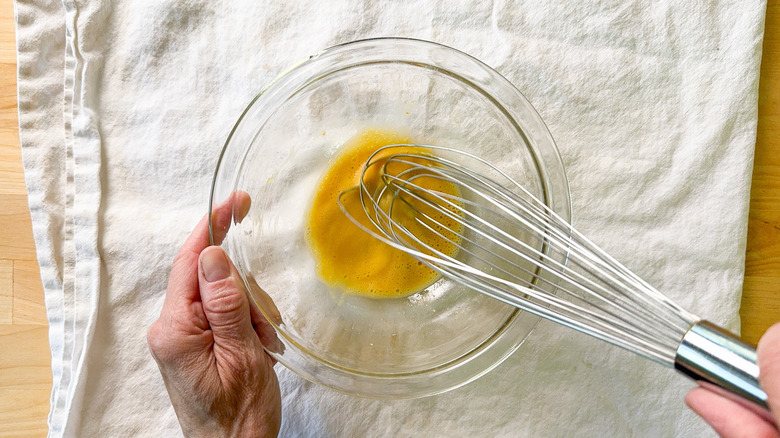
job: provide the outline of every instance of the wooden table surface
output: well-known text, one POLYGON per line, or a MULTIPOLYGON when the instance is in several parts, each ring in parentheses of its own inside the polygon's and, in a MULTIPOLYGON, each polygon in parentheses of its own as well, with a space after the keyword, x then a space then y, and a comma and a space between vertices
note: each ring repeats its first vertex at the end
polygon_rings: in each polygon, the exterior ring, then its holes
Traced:
MULTIPOLYGON (((33 240, 21 159, 17 117, 15 36, 12 0, 0 0, 0 224, 0 359, 0 437, 43 436, 47 433, 46 419, 48 414, 51 385, 50 357, 44 299, 33 240)), ((754 344, 771 324, 780 320, 780 146, 780 26, 780 0, 768 0, 759 95, 759 120, 752 185, 744 286, 741 311, 743 337, 754 344)))

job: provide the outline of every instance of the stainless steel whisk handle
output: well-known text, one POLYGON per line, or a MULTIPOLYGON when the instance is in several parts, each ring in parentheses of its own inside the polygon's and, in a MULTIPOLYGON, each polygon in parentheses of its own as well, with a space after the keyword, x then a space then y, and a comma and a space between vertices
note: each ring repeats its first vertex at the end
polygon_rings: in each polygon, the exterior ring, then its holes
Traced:
POLYGON ((677 350, 675 360, 675 368, 679 371, 700 382, 708 382, 706 386, 719 388, 768 410, 767 395, 758 382, 759 371, 755 349, 742 341, 735 335, 707 321, 700 321, 692 326, 684 336, 677 350))

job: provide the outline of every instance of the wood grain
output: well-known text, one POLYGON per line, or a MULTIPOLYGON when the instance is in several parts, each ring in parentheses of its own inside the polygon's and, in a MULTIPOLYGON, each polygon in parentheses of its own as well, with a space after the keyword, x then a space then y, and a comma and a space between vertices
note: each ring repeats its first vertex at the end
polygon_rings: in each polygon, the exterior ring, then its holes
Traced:
POLYGON ((0 324, 13 324, 13 261, 0 259, 0 324))
POLYGON ((47 322, 43 289, 40 277, 40 273, 37 261, 33 260, 14 260, 13 265, 13 324, 20 324, 25 325, 34 324, 46 326, 47 322))
MULTIPOLYGON (((47 432, 46 422, 51 384, 50 353, 48 347, 48 334, 42 288, 35 253, 20 154, 16 100, 16 59, 12 0, 0 0, 0 224, 0 309, 0 437, 44 436, 47 432)), ((759 93, 759 118, 751 196, 745 277, 741 311, 743 337, 754 343, 770 325, 780 319, 780 31, 780 0, 768 1, 759 93)))
POLYGON ((34 245, 20 150, 16 101, 16 63, 13 6, 12 0, 0 0, 0 225, 0 317, 0 437, 43 437, 48 433, 47 422, 52 379, 48 332, 42 289, 34 245))
POLYGON ((50 354, 48 346, 48 329, 46 325, 0 324, 0 398, 0 437, 44 437, 48 431, 46 421, 49 409, 49 398, 51 390, 51 381, 50 354))
POLYGON ((780 1, 772 0, 767 5, 759 89, 759 107, 758 126, 752 182, 743 292, 740 314, 742 318, 742 337, 750 342, 757 343, 761 335, 774 323, 780 320, 780 146, 780 68, 780 5, 780 1))

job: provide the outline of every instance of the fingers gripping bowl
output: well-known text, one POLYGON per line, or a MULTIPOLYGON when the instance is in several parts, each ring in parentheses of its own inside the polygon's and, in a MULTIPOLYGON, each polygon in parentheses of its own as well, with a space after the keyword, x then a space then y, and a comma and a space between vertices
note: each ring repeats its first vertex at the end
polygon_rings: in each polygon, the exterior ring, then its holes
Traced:
POLYGON ((290 69, 254 98, 237 121, 224 146, 213 180, 211 205, 213 209, 237 191, 247 192, 253 201, 248 213, 235 211, 230 229, 211 230, 212 236, 226 234, 222 244, 242 276, 253 302, 273 325, 281 342, 266 348, 280 363, 307 379, 349 394, 379 398, 409 398, 434 394, 458 387, 489 371, 519 347, 537 323, 539 318, 441 278, 412 295, 380 299, 346 293, 319 278, 316 260, 306 240, 306 211, 325 171, 347 141, 369 128, 395 132, 416 142, 464 149, 497 164, 567 220, 571 216, 568 186, 555 143, 537 112, 507 80, 479 61, 459 51, 433 43, 409 39, 387 38, 358 41, 327 49, 290 69))

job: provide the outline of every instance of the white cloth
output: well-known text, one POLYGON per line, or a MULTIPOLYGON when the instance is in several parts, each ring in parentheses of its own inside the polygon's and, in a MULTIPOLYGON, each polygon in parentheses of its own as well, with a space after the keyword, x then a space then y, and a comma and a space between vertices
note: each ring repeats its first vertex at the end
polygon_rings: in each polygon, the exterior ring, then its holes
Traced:
MULTIPOLYGON (((460 49, 490 64, 518 87, 538 109, 557 141, 570 178, 575 226, 689 311, 737 330, 756 117, 765 0, 708 2, 630 1, 465 2, 440 0, 315 2, 291 0, 277 2, 185 0, 65 0, 61 3, 16 0, 20 129, 25 173, 49 320, 54 380, 49 436, 176 436, 181 432, 145 340, 146 329, 159 313, 172 257, 206 207, 212 173, 224 139, 243 108, 260 89, 292 63, 333 44, 374 36, 407 36, 437 41, 460 49)), ((714 434, 682 404, 682 396, 693 384, 677 373, 544 321, 520 350, 484 378, 444 395, 409 401, 378 401, 353 398, 310 384, 278 366, 284 401, 282 436, 709 436, 714 434)))

